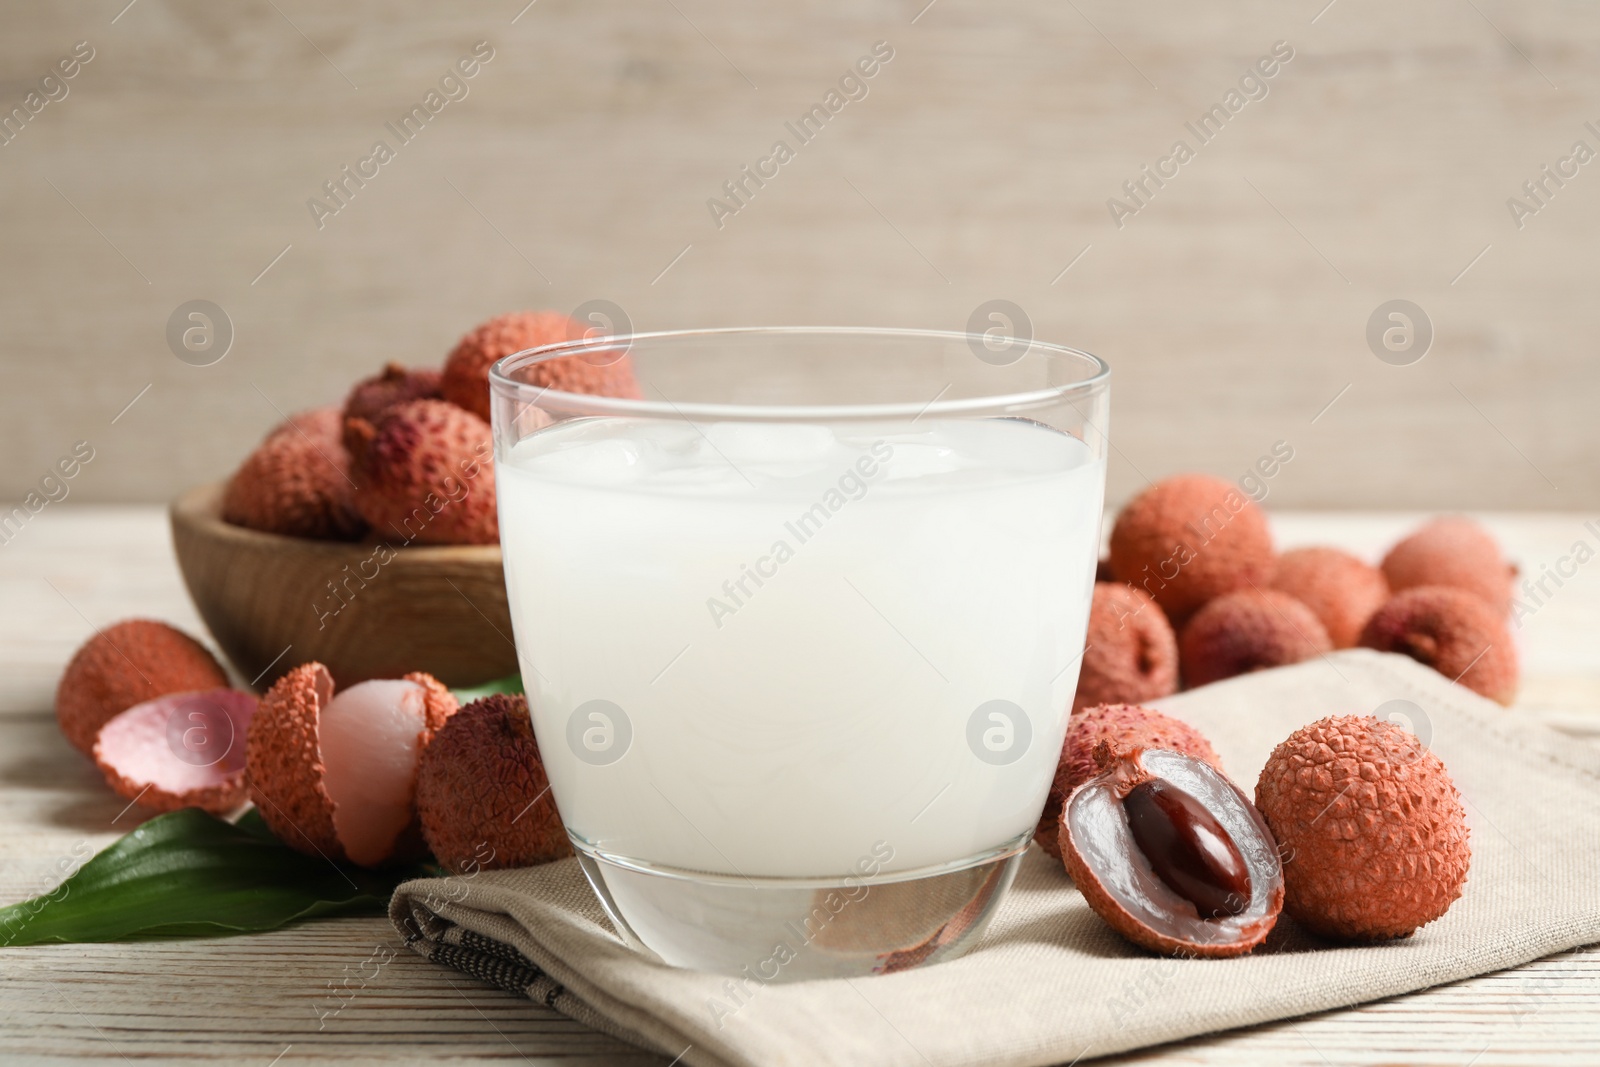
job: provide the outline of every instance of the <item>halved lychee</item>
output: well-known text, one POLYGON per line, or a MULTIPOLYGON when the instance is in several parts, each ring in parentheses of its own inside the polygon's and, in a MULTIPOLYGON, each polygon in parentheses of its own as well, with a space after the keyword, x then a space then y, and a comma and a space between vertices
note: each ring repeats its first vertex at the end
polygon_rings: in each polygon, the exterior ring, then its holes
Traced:
POLYGON ((417 770, 422 752, 437 729, 458 709, 451 692, 429 675, 416 672, 401 679, 364 681, 335 694, 333 678, 322 664, 312 662, 286 673, 266 695, 249 729, 246 756, 252 797, 267 824, 281 840, 302 851, 371 867, 423 854, 415 804, 417 770))
POLYGON ((1276 842, 1265 822, 1242 791, 1206 761, 1168 750, 1144 749, 1121 754, 1103 743, 1097 750, 1102 773, 1077 788, 1065 803, 1059 845, 1068 871, 1092 909, 1129 941, 1157 953, 1194 957, 1224 957, 1245 954, 1261 943, 1275 924, 1284 900, 1284 879, 1276 842))
POLYGON ((258 704, 256 696, 230 688, 171 694, 132 706, 111 719, 98 733, 92 754, 111 787, 120 795, 153 810, 168 811, 191 807, 222 815, 242 806, 248 797, 245 775, 245 735, 258 704))

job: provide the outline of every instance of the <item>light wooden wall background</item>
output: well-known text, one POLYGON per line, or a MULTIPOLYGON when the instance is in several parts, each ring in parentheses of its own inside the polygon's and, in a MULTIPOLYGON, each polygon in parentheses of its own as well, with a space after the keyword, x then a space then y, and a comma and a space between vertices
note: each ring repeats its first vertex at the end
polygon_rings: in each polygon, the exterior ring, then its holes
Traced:
POLYGON ((1599 151, 1600 13, 1594 4, 1475 0, 1240 3, 845 0, 783 5, 723 0, 517 0, 322 4, 304 0, 98 0, 0 8, 0 106, 7 110, 80 39, 97 56, 0 156, 0 499, 16 500, 79 438, 97 449, 71 500, 159 500, 228 471, 282 411, 328 401, 385 360, 437 362, 466 328, 497 311, 613 299, 640 329, 744 323, 841 323, 961 328, 980 301, 1005 297, 1029 311, 1037 335, 1101 353, 1115 365, 1113 500, 1164 473, 1197 467, 1235 475, 1284 439, 1296 457, 1272 483, 1270 503, 1297 506, 1584 509, 1600 505, 1596 279, 1600 160, 1585 167, 1519 232, 1505 201, 1581 138, 1599 151), (705 203, 881 39, 896 53, 869 88, 720 231, 705 203), (496 58, 319 233, 304 203, 482 38, 496 58), (1105 202, 1281 39, 1295 59, 1122 230, 1112 224, 1105 202), (1380 363, 1363 340, 1368 314, 1396 296, 1417 301, 1436 325, 1432 351, 1412 367, 1380 363), (203 369, 179 362, 164 342, 168 314, 194 297, 220 303, 237 329, 230 355, 203 369))

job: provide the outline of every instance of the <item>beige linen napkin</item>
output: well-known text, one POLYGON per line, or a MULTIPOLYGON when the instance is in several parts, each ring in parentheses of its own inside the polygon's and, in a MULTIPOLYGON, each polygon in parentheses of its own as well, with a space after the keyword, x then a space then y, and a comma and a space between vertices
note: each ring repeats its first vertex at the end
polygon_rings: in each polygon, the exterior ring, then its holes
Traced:
POLYGON ((540 1001, 583 1022, 692 1065, 1046 1065, 1372 1000, 1511 966, 1600 939, 1600 752, 1498 707, 1403 657, 1356 650, 1300 665, 1234 679, 1167 699, 1159 705, 1203 730, 1247 793, 1272 748, 1295 728, 1329 714, 1372 713, 1391 700, 1409 701, 1422 711, 1414 729, 1448 765, 1466 802, 1474 858, 1464 895, 1445 917, 1399 943, 1352 947, 1320 943, 1285 919, 1255 954, 1232 960, 1169 960, 1148 955, 1122 941, 1089 910, 1059 865, 1034 848, 983 943, 959 961, 878 977, 756 986, 741 994, 728 978, 656 965, 629 951, 614 935, 573 860, 531 869, 408 882, 395 893, 390 916, 420 954, 540 1001))

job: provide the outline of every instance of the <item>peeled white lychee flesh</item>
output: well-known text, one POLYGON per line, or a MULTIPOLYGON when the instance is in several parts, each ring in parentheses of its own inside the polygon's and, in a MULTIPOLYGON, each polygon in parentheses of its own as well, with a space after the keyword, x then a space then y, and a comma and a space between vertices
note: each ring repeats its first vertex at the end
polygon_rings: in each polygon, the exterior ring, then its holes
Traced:
POLYGON ((368 866, 380 864, 393 854, 398 839, 413 820, 417 769, 425 732, 425 691, 420 684, 403 680, 372 680, 351 686, 336 695, 321 708, 317 737, 324 769, 323 786, 333 804, 332 819, 338 838, 351 862, 368 866))

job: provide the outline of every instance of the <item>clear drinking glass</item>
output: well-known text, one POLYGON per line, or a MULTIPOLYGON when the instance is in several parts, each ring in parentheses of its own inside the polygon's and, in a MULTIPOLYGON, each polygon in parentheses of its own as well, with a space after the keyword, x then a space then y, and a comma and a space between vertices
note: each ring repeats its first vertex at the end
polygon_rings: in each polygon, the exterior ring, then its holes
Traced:
POLYGON ((1094 355, 1040 342, 955 333, 881 329, 749 328, 604 337, 520 352, 492 371, 496 479, 506 579, 524 683, 553 795, 585 873, 619 932, 635 948, 670 964, 770 981, 887 972, 958 955, 977 941, 1014 877, 1051 785, 1082 653, 1097 556, 1104 483, 1109 369, 1094 355), (559 390, 573 378, 612 383, 612 397, 559 390))

